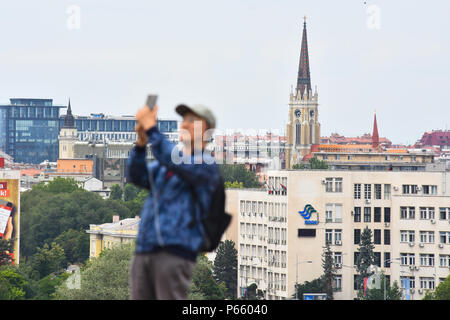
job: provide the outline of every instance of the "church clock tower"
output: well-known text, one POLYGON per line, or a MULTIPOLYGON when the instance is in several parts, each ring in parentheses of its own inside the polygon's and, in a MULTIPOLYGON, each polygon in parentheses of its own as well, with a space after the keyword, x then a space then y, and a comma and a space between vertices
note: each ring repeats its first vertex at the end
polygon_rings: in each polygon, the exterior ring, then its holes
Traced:
POLYGON ((78 139, 77 134, 77 130, 71 108, 70 99, 69 100, 68 107, 66 116, 64 118, 64 124, 60 131, 59 138, 58 136, 59 142, 59 159, 74 159, 74 147, 75 143, 78 139))
POLYGON ((289 120, 286 130, 287 139, 286 146, 286 168, 292 168, 293 165, 302 161, 303 157, 311 152, 311 145, 320 143, 320 124, 318 121, 318 101, 317 86, 313 95, 311 85, 306 26, 306 16, 303 27, 303 31, 297 85, 295 91, 291 90, 289 104, 289 120))

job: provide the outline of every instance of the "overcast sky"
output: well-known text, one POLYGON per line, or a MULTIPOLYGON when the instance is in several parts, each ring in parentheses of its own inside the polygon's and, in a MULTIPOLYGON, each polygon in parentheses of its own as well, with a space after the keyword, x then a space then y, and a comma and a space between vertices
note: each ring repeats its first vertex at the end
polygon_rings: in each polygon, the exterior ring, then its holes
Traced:
POLYGON ((177 103, 205 103, 216 113, 219 129, 286 129, 290 86, 296 84, 302 29, 303 15, 307 16, 308 40, 312 86, 317 85, 319 94, 319 119, 323 136, 336 132, 348 136, 356 136, 372 132, 373 114, 376 109, 380 136, 389 138, 393 143, 414 143, 426 130, 450 128, 450 1, 424 1, 294 0, 209 0, 169 1, 54 0, 24 1, 0 1, 0 103, 7 103, 10 97, 53 98, 55 104, 66 104, 70 96, 74 114, 87 115, 93 112, 114 115, 133 114, 145 101, 148 92, 159 93, 160 117, 178 118, 173 110, 177 103))

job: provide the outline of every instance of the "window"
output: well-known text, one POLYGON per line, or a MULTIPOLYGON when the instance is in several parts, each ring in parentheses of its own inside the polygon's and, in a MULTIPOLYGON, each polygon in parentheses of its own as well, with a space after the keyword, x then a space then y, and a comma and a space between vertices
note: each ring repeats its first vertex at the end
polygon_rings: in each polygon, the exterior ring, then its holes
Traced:
POLYGON ((384 222, 390 222, 390 219, 391 211, 389 207, 385 207, 384 210, 384 222))
POLYGON ((380 200, 381 198, 381 193, 382 195, 381 188, 381 184, 374 184, 374 190, 375 194, 374 196, 376 200, 380 200))
POLYGON ((369 207, 364 207, 364 222, 371 222, 371 208, 369 207))
POLYGON ((342 178, 335 178, 335 192, 342 192, 342 178))
POLYGON ((327 204, 326 207, 326 212, 325 210, 326 216, 326 222, 332 222, 332 204, 327 204))
POLYGON ((439 255, 440 265, 440 267, 449 267, 450 265, 450 255, 439 255))
POLYGON ((335 204, 335 222, 339 223, 342 222, 342 205, 340 204, 335 204))
POLYGON ((411 220, 415 219, 415 207, 401 207, 400 210, 401 216, 400 214, 400 219, 411 219, 411 220))
POLYGON ((420 242, 423 243, 434 243, 434 231, 420 231, 420 242))
POLYGON ((423 266, 434 266, 434 254, 420 254, 420 265, 423 266))
POLYGON ((449 243, 450 243, 450 232, 440 232, 440 243, 444 244, 449 243))
POLYGON ((423 289, 427 289, 434 290, 435 288, 435 282, 434 278, 430 277, 420 277, 420 288, 423 289))
POLYGON ((386 229, 384 231, 384 244, 386 245, 390 245, 390 230, 386 229))
POLYGON ((358 244, 360 243, 361 231, 360 229, 354 229, 354 244, 358 244))
POLYGON ((360 253, 356 251, 355 253, 354 251, 354 265, 357 265, 359 256, 360 253))
POLYGON ((436 218, 435 217, 435 209, 432 207, 420 207, 420 219, 424 220, 428 220, 436 218))
POLYGON ((334 257, 334 263, 337 264, 342 264, 342 252, 334 252, 333 259, 334 257))
POLYGON ((441 207, 440 209, 439 207, 440 216, 440 220, 444 220, 449 219, 450 221, 450 208, 441 207))
POLYGON ((390 252, 384 252, 384 267, 386 268, 390 268, 390 252))
POLYGON ((335 244, 341 244, 342 242, 342 230, 340 229, 336 229, 334 233, 335 239, 335 244))
POLYGON ((379 207, 375 207, 374 210, 374 222, 381 222, 381 208, 379 207))
POLYGON ((328 229, 326 231, 326 244, 331 244, 332 242, 332 230, 328 229))
POLYGON ((437 195, 437 186, 435 185, 422 185, 422 191, 424 195, 437 195))
POLYGON ((361 222, 361 207, 354 207, 354 222, 361 222))
POLYGON ((401 278, 400 276, 401 289, 405 289, 405 281, 408 282, 409 282, 409 287, 410 289, 414 289, 415 287, 415 277, 406 277, 402 276, 401 278))
POLYGON ((405 243, 410 242, 414 242, 415 240, 415 231, 413 230, 402 230, 400 231, 401 235, 401 242, 405 243))
POLYGON ((342 275, 336 275, 334 278, 334 285, 333 283, 335 291, 341 291, 342 289, 342 275))
POLYGON ((371 184, 364 184, 364 199, 371 199, 371 184))
POLYGON ((342 192, 342 178, 326 178, 325 180, 326 188, 326 192, 342 192), (334 185, 334 190, 333 187, 333 183, 334 185))
POLYGON ((415 265, 415 254, 413 253, 401 253, 400 255, 401 261, 401 265, 415 265))
POLYGON ((361 199, 361 184, 354 184, 354 199, 361 199))
POLYGON ((379 267, 381 267, 381 252, 374 252, 374 264, 378 266, 379 267))
POLYGON ((333 178, 326 178, 326 192, 333 192, 332 185, 333 187, 333 178))
POLYGON ((417 194, 418 192, 418 186, 416 185, 404 185, 402 186, 403 188, 403 194, 417 194))
POLYGON ((384 184, 384 200, 390 200, 391 186, 390 184, 384 184))
POLYGON ((379 229, 375 229, 374 232, 374 244, 381 244, 381 230, 379 229))

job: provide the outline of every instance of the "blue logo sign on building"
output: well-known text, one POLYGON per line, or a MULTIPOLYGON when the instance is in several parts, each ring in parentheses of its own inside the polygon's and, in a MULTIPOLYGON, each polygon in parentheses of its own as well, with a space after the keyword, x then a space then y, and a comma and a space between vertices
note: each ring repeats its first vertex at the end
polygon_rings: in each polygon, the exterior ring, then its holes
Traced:
POLYGON ((299 211, 300 215, 304 218, 305 222, 305 224, 313 225, 317 225, 318 223, 318 214, 317 212, 312 205, 309 204, 305 205, 305 206, 303 211, 299 211), (316 214, 316 220, 311 220, 312 214, 316 214))

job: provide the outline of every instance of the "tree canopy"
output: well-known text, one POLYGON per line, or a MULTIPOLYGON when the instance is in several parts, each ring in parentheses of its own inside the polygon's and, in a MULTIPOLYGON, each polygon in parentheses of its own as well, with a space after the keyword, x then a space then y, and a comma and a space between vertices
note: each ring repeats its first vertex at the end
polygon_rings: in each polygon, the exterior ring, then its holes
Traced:
POLYGON ((257 177, 255 173, 247 169, 243 164, 230 165, 224 164, 219 165, 221 175, 224 182, 235 183, 242 183, 244 188, 257 188, 261 187, 261 183, 259 182, 257 177))
POLYGON ((223 282, 227 289, 226 294, 227 298, 231 299, 235 299, 237 295, 237 266, 238 262, 237 257, 237 251, 235 247, 235 243, 231 240, 227 240, 220 243, 217 249, 213 267, 213 271, 214 277, 217 282, 223 282))

